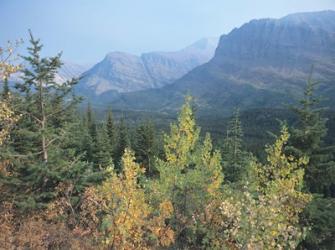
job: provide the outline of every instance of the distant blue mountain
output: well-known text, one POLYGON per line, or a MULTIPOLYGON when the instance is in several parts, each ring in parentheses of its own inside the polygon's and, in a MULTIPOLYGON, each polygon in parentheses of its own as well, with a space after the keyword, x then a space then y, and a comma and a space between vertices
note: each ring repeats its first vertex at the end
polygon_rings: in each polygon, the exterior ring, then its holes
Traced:
POLYGON ((160 87, 170 84, 190 71, 197 66, 209 61, 213 56, 218 43, 218 38, 207 38, 198 41, 191 45, 181 50, 174 52, 157 52, 145 53, 140 56, 137 56, 121 52, 114 52, 107 54, 103 60, 84 73, 77 89, 79 93, 98 97, 108 91, 119 92, 117 93, 129 92, 160 87))
POLYGON ((215 55, 209 62, 197 67, 173 83, 161 88, 113 95, 106 91, 101 97, 100 102, 112 104, 115 108, 160 111, 174 111, 180 106, 184 95, 190 94, 196 97, 199 112, 206 112, 213 111, 223 113, 229 113, 232 108, 236 106, 243 108, 272 107, 279 107, 295 101, 300 96, 311 69, 314 65, 313 78, 321 82, 319 92, 328 98, 327 104, 335 109, 335 11, 322 11, 320 12, 291 14, 280 19, 267 19, 253 20, 236 29, 232 30, 229 34, 221 36, 215 55))

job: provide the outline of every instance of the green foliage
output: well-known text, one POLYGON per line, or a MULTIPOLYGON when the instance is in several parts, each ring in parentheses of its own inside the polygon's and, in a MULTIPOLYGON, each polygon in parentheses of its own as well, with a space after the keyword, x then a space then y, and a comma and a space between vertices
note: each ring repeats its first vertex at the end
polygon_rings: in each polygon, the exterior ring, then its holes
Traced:
POLYGON ((308 225, 312 227, 308 233, 306 238, 302 244, 302 248, 313 249, 335 249, 335 212, 334 214, 335 206, 335 200, 332 198, 324 198, 314 194, 314 198, 312 201, 307 207, 304 213, 304 217, 308 225))
POLYGON ((93 190, 93 195, 89 198, 99 204, 100 211, 93 211, 102 213, 101 227, 103 234, 102 241, 103 245, 111 249, 147 249, 149 244, 154 245, 169 246, 174 240, 174 235, 172 230, 164 224, 164 220, 168 218, 172 213, 172 209, 170 204, 166 202, 161 203, 159 207, 158 213, 153 214, 153 209, 147 201, 145 191, 139 182, 139 178, 145 171, 135 161, 134 153, 130 149, 126 149, 122 159, 122 170, 119 174, 109 167, 110 176, 99 186, 93 190))
POLYGON ((109 145, 111 152, 109 153, 113 154, 114 150, 115 152, 116 142, 116 130, 113 118, 112 112, 110 109, 107 114, 106 124, 106 128, 109 142, 110 145, 109 145))
POLYGON ((96 139, 95 144, 95 148, 93 157, 93 161, 95 165, 98 169, 103 169, 110 165, 113 161, 112 160, 112 151, 109 139, 108 134, 107 128, 105 124, 102 124, 101 128, 98 130, 96 139))
POLYGON ((237 109, 233 112, 233 116, 229 122, 226 137, 224 141, 223 149, 222 153, 223 159, 223 167, 225 175, 225 178, 227 181, 234 182, 241 180, 246 170, 245 168, 250 158, 249 154, 243 150, 242 146, 243 138, 243 132, 241 123, 240 118, 239 110, 237 109))
POLYGON ((322 116, 321 112, 323 109, 318 107, 321 98, 315 96, 315 86, 318 84, 310 78, 307 83, 303 98, 300 102, 300 106, 292 108, 298 116, 298 124, 292 128, 291 132, 292 136, 287 151, 291 154, 295 155, 299 157, 305 155, 309 156, 310 160, 306 172, 305 178, 306 186, 311 193, 331 193, 330 189, 335 183, 335 147, 325 147, 323 141, 323 140, 327 133, 326 123, 327 119, 322 116))
POLYGON ((3 87, 1 95, 2 100, 8 100, 10 91, 8 83, 8 78, 5 78, 3 83, 3 87))
POLYGON ((273 145, 267 148, 268 159, 265 165, 252 161, 250 169, 253 173, 250 179, 245 182, 242 188, 231 185, 225 185, 222 193, 222 197, 209 207, 208 218, 205 222, 206 228, 209 232, 205 239, 206 244, 209 248, 225 246, 229 249, 294 249, 302 239, 306 230, 299 225, 299 216, 310 200, 310 195, 303 193, 301 190, 303 182, 304 166, 307 162, 305 158, 297 159, 290 157, 286 157, 284 153, 284 146, 288 140, 288 136, 287 128, 284 127, 280 136, 273 145))
POLYGON ((310 160, 306 170, 305 181, 306 187, 311 193, 315 193, 318 198, 314 199, 310 205, 306 209, 302 219, 311 229, 307 235, 306 239, 300 246, 307 247, 311 249, 331 249, 334 245, 334 229, 331 225, 335 223, 334 216, 328 216, 335 208, 334 204, 335 192, 335 146, 330 146, 325 144, 324 140, 327 134, 327 126, 326 128, 327 119, 323 117, 324 109, 319 107, 321 98, 315 95, 315 87, 319 84, 310 78, 307 83, 303 98, 300 102, 300 106, 293 108, 298 117, 298 124, 292 128, 292 135, 287 152, 297 156, 307 155, 310 160), (327 219, 324 218, 327 214, 327 219))
POLYGON ((156 131, 153 123, 149 121, 148 121, 141 124, 136 128, 135 135, 135 139, 133 147, 135 152, 136 159, 140 162, 142 163, 146 170, 146 174, 149 176, 153 176, 155 174, 154 163, 153 165, 154 160, 154 156, 157 155, 156 131))
POLYGON ((86 114, 86 118, 87 128, 91 137, 93 142, 96 142, 97 136, 97 127, 94 115, 90 104, 89 102, 87 107, 86 114))
POLYGON ((118 136, 114 154, 114 162, 116 169, 120 171, 121 169, 121 159, 123 155, 125 149, 130 146, 130 141, 128 128, 126 124, 124 119, 122 118, 119 123, 117 129, 118 136))
MULTIPOLYGON (((24 57, 28 65, 24 72, 23 81, 16 84, 18 93, 9 93, 8 85, 4 85, 0 109, 0 192, 0 242, 15 248, 61 247, 79 249, 82 244, 99 248, 144 249, 172 247, 178 249, 295 249, 330 249, 334 248, 334 192, 334 147, 324 141, 327 133, 326 120, 318 106, 319 99, 314 96, 315 83, 310 80, 307 85, 304 98, 295 110, 298 119, 290 134, 285 124, 282 128, 281 133, 273 144, 265 148, 265 160, 258 160, 244 150, 245 142, 238 109, 227 124, 227 131, 222 153, 214 148, 210 134, 201 132, 195 121, 191 97, 187 97, 176 122, 170 126, 170 132, 161 139, 152 122, 144 122, 135 127, 122 117, 117 124, 110 110, 104 120, 96 119, 97 115, 89 104, 83 117, 76 113, 78 98, 71 92, 76 80, 57 84, 54 77, 61 65, 60 55, 43 59, 40 54, 43 45, 31 35, 31 45, 28 56, 24 57), (164 151, 162 155, 159 151, 160 143, 164 151), (135 148, 133 153, 129 148, 130 144, 135 148), (313 196, 305 190, 316 192, 313 196), (25 236, 31 231, 35 235, 25 236), (85 243, 79 241, 85 238, 85 243)), ((272 111, 258 112, 256 122, 267 121, 266 128, 274 128, 272 111)), ((5 72, 4 81, 16 67, 6 64, 9 72, 5 72)), ((251 112, 244 120, 253 121, 255 112, 251 112)), ((3 72, 4 62, 0 62, 0 72, 3 72)))
POLYGON ((193 222, 198 220, 203 215, 206 206, 216 195, 221 186, 223 178, 221 171, 221 157, 218 151, 213 151, 210 137, 207 135, 203 143, 199 141, 199 135, 200 129, 196 127, 191 106, 191 99, 187 97, 186 102, 182 108, 178 120, 178 124, 172 124, 171 127, 170 135, 165 135, 165 160, 159 160, 156 166, 159 172, 159 178, 152 181, 150 188, 150 193, 157 204, 165 200, 171 201, 175 212, 172 217, 170 223, 176 234, 177 243, 181 246, 194 246, 203 237, 199 232, 200 228, 193 222))
POLYGON ((91 172, 90 165, 81 161, 81 156, 71 145, 67 140, 74 125, 74 111, 79 100, 70 93, 76 80, 71 81, 60 84, 55 82, 55 74, 61 66, 60 55, 48 58, 41 58, 40 53, 43 45, 30 34, 31 38, 30 42, 29 55, 24 58, 29 65, 23 71, 23 81, 16 84, 19 94, 13 102, 15 106, 15 112, 21 115, 20 123, 12 130, 11 139, 8 146, 1 151, 2 159, 12 162, 7 170, 10 174, 1 176, 1 181, 9 190, 6 196, 10 196, 21 208, 31 209, 44 207, 50 201, 57 196, 57 187, 62 183, 67 182, 74 183, 75 189, 73 195, 77 195, 88 183, 88 178, 91 172))

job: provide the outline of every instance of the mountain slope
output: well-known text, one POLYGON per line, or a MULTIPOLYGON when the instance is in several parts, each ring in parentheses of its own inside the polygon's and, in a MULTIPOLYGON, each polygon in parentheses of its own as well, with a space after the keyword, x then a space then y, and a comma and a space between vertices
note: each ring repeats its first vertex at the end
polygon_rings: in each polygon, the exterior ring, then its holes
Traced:
POLYGON ((73 78, 79 78, 83 73, 89 69, 90 65, 86 65, 78 64, 70 62, 65 61, 60 69, 57 74, 57 78, 59 82, 63 82, 69 80, 73 78))
POLYGON ((203 65, 199 66, 172 84, 157 90, 143 91, 131 93, 126 93, 116 97, 108 98, 108 92, 104 96, 104 101, 108 100, 112 105, 118 108, 169 111, 174 111, 181 103, 184 95, 188 93, 196 97, 199 111, 207 112, 212 111, 224 113, 229 111, 236 106, 243 108, 270 107, 279 107, 292 102, 300 96, 313 64, 314 66, 313 78, 322 81, 319 92, 329 98, 328 103, 334 109, 335 105, 333 99, 335 92, 335 11, 324 11, 320 12, 293 14, 280 19, 268 19, 254 20, 232 31, 228 35, 222 36, 213 59, 203 65))
POLYGON ((203 39, 179 51, 173 52, 154 52, 142 54, 140 57, 126 53, 118 52, 109 53, 102 61, 83 74, 83 78, 80 82, 78 89, 78 93, 86 93, 90 92, 92 96, 99 96, 108 91, 115 91, 121 93, 153 88, 164 86, 171 83, 184 75, 195 67, 208 61, 213 57, 216 46, 219 39, 213 38, 211 39, 203 39))

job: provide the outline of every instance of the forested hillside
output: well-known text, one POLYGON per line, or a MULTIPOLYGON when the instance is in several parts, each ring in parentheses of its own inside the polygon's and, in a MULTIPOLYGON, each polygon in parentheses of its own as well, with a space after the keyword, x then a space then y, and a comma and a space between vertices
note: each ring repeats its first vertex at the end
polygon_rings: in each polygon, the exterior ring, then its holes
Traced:
POLYGON ((335 146, 333 138, 327 135, 334 135, 334 114, 323 109, 316 91, 319 85, 310 77, 306 79, 300 102, 286 110, 253 110, 241 113, 237 107, 229 120, 222 123, 204 116, 197 117, 197 109, 191 96, 186 95, 176 118, 168 116, 163 119, 138 119, 138 112, 134 119, 127 119, 122 115, 114 116, 113 107, 103 114, 97 114, 89 103, 83 113, 79 109, 82 98, 75 95, 73 89, 79 79, 73 79, 62 83, 56 82, 56 75, 62 65, 61 54, 51 57, 42 57, 42 43, 30 33, 30 43, 27 56, 23 57, 26 67, 15 64, 14 44, 1 49, 0 73, 3 84, 0 105, 0 248, 7 249, 335 249, 335 146), (9 76, 20 70, 23 75, 22 80, 17 82, 14 90, 8 87, 9 76), (204 128, 199 128, 198 119, 204 128))

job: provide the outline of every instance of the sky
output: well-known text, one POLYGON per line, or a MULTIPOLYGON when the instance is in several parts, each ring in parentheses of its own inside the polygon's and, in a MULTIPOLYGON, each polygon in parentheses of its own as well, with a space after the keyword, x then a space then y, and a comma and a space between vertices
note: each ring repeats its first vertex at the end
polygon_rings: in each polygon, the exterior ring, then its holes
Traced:
POLYGON ((252 19, 267 18, 279 18, 291 13, 335 9, 335 0, 184 0, 0 0, 0 46, 9 40, 13 40, 22 38, 25 42, 24 47, 28 46, 28 29, 31 29, 35 37, 40 38, 44 46, 44 54, 50 56, 62 50, 64 60, 82 64, 94 63, 102 59, 110 51, 121 51, 136 54, 152 51, 172 51, 180 49, 204 37, 216 37, 230 32, 233 28, 238 27, 252 19))

